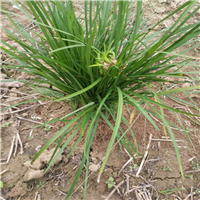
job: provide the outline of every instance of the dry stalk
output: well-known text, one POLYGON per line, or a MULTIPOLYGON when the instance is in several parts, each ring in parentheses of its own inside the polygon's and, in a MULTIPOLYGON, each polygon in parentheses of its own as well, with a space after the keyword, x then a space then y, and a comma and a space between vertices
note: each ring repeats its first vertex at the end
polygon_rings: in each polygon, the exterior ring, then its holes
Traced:
MULTIPOLYGON (((150 113, 148 114, 156 121, 162 125, 164 124, 161 122, 150 113)), ((189 132, 187 130, 179 129, 180 128, 175 128, 170 126, 171 129, 177 130, 183 132, 184 131, 189 132)))
POLYGON ((130 176, 126 174, 125 173, 126 179, 126 187, 127 185, 126 190, 126 194, 128 190, 129 192, 130 187, 129 180, 130 176))
POLYGON ((111 192, 104 200, 109 200, 114 193, 125 181, 123 180, 116 186, 115 187, 111 192))
MULTIPOLYGON (((169 139, 153 139, 153 138, 150 140, 157 141, 170 142, 174 141, 173 140, 169 139)), ((177 142, 183 142, 183 140, 174 140, 177 142)))
POLYGON ((152 134, 150 134, 149 140, 145 153, 139 168, 136 174, 136 177, 138 177, 141 171, 144 164, 146 158, 148 154, 148 150, 150 146, 152 137, 152 134))
POLYGON ((17 149, 18 143, 18 139, 14 134, 13 138, 10 149, 8 157, 6 162, 4 163, 0 163, 3 164, 7 164, 10 160, 12 153, 13 153, 14 157, 16 156, 17 149), (14 149, 14 145, 15 147, 15 151, 14 149), (14 154, 13 151, 13 149, 14 151, 14 154))
MULTIPOLYGON (((29 96, 28 94, 14 90, 12 90, 4 88, 0 88, 0 90, 6 90, 7 91, 16 93, 24 95, 29 96)), ((34 95, 34 96, 39 95, 39 93, 35 94, 34 95)))
POLYGON ((63 192, 58 189, 56 189, 57 191, 66 196, 67 196, 67 194, 63 192))
POLYGON ((0 171, 0 176, 9 170, 7 169, 3 170, 1 173, 0 171))
POLYGON ((173 196, 179 200, 182 200, 180 197, 174 194, 171 195, 173 196))
POLYGON ((193 194, 190 193, 184 200, 186 200, 190 197, 192 196, 190 195, 195 195, 195 192, 191 193, 193 194))
POLYGON ((1 163, 3 164, 7 164, 9 161, 13 152, 15 140, 16 138, 16 136, 13 136, 13 139, 11 145, 10 150, 6 163, 1 163))
MULTIPOLYGON (((37 105, 29 106, 31 107, 26 107, 20 110, 9 112, 5 113, 1 113, 0 115, 12 114, 15 113, 20 112, 26 110, 27 110, 34 107, 41 106, 41 105, 42 104, 38 104, 37 105)), ((42 105, 44 105, 48 103, 43 103, 42 105)))
POLYGON ((38 191, 35 193, 35 197, 34 200, 41 200, 41 196, 38 191))
POLYGON ((185 171, 184 173, 188 174, 189 173, 193 173, 200 172, 200 169, 196 169, 198 170, 185 171))
POLYGON ((18 142, 18 138, 16 138, 15 141, 15 149, 13 155, 15 157, 17 153, 18 142))
POLYGON ((151 187, 151 185, 146 185, 144 186, 133 186, 132 189, 129 190, 125 193, 127 194, 139 189, 142 189, 144 187, 151 187))
MULTIPOLYGON (((43 124, 43 123, 29 119, 24 118, 19 116, 16 116, 17 118, 23 120, 31 122, 38 124, 43 124)), ((53 125, 49 125, 47 126, 54 127, 53 125)))
MULTIPOLYGON (((127 153, 130 158, 122 167, 119 172, 119 176, 120 174, 129 163, 132 162, 133 158, 125 148, 124 149, 126 153, 127 153)), ((138 155, 136 154, 133 156, 135 157, 138 155)))
POLYGON ((24 153, 23 149, 23 145, 21 139, 19 135, 19 131, 16 132, 17 136, 17 140, 19 141, 20 147, 20 154, 23 154, 24 153))

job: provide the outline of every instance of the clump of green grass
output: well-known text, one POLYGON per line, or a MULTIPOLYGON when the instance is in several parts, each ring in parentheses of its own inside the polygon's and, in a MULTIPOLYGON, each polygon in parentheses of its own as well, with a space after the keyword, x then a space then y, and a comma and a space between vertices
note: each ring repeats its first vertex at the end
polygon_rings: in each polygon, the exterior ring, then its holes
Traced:
MULTIPOLYGON (((19 51, 4 41, 1 49, 12 58, 16 60, 18 64, 4 62, 5 67, 25 72, 35 76, 31 80, 23 81, 38 90, 47 100, 73 102, 74 111, 67 115, 50 121, 42 125, 63 119, 67 122, 41 149, 35 156, 33 161, 39 157, 43 151, 56 141, 57 145, 46 171, 47 171, 77 133, 81 131, 77 141, 68 156, 72 154, 82 138, 85 137, 85 144, 79 168, 67 196, 69 198, 80 176, 83 167, 86 162, 86 178, 89 172, 89 152, 100 118, 103 118, 113 131, 99 174, 98 182, 116 138, 134 158, 134 152, 138 153, 137 142, 131 127, 134 122, 134 111, 132 112, 129 121, 122 116, 123 104, 131 104, 158 130, 157 126, 151 115, 161 120, 163 124, 164 132, 170 134, 174 145, 181 173, 183 175, 180 155, 171 126, 175 126, 165 118, 164 109, 192 116, 194 115, 171 107, 166 105, 161 97, 166 96, 173 98, 172 94, 190 91, 200 88, 197 84, 186 88, 178 88, 156 92, 152 85, 158 86, 167 81, 165 77, 172 77, 176 78, 185 77, 189 72, 184 72, 180 69, 186 65, 198 66, 199 62, 195 62, 194 58, 185 55, 189 50, 193 49, 200 44, 199 39, 196 39, 200 32, 200 22, 187 24, 191 17, 199 10, 199 6, 195 7, 197 1, 188 1, 157 23, 150 27, 147 26, 142 13, 142 1, 137 1, 136 11, 132 12, 132 2, 124 1, 84 1, 84 19, 75 15, 72 1, 26 1, 26 4, 20 2, 12 3, 20 9, 28 19, 36 24, 40 31, 36 37, 32 37, 22 25, 10 16, 17 14, 4 11, 15 29, 14 33, 6 29, 7 36, 21 46, 23 50, 19 51), (155 33, 151 31, 165 20, 177 13, 181 15, 172 26, 155 33), (120 125, 122 121, 126 124, 132 135, 132 141, 126 137, 127 130, 123 130, 120 125), (187 45, 191 45, 186 50, 176 53, 176 49, 187 45), (59 150, 61 143, 67 135, 71 136, 67 139, 59 150), (114 127, 110 122, 108 115, 115 121, 114 127), (66 120, 71 116, 75 116, 71 121, 66 120), (77 103, 83 107, 76 107, 77 103), (178 61, 177 57, 183 57, 178 61), (141 105, 146 104, 146 108, 141 105), (76 122, 76 126, 72 126, 76 122)), ((189 103, 184 101, 184 104, 196 107, 195 102, 189 103)), ((84 199, 86 194, 87 178, 85 182, 84 199)), ((181 126, 189 138, 188 132, 184 128, 180 122, 181 126)), ((179 98, 173 97, 176 101, 182 102, 179 98)))

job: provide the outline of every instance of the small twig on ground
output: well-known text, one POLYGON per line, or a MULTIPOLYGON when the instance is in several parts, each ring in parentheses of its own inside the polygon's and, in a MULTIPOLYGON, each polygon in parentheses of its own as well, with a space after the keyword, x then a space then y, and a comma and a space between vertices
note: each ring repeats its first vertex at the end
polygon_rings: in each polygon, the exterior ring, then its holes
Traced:
MULTIPOLYGON (((200 117, 194 116, 195 117, 200 123, 200 117)), ((194 113, 188 108, 187 108, 192 115, 194 113)))
MULTIPOLYGON (((13 120, 12 108, 10 107, 8 110, 10 111, 12 120, 13 120)), ((9 104, 9 106, 10 106, 10 105, 9 104)))
POLYGON ((13 139, 13 141, 12 141, 10 150, 6 164, 7 163, 8 163, 10 159, 13 152, 15 142, 16 138, 16 136, 14 136, 13 139))
POLYGON ((150 159, 145 162, 153 162, 158 161, 162 158, 157 158, 155 159, 150 159))
POLYGON ((193 200, 193 187, 191 187, 191 200, 193 200))
POLYGON ((148 154, 148 150, 150 146, 152 137, 152 134, 150 134, 149 140, 145 153, 139 168, 136 174, 136 177, 138 177, 141 171, 144 164, 146 158, 148 154))
MULTIPOLYGON (((21 148, 20 149, 20 154, 23 154, 24 150, 23 152, 23 145, 21 139, 19 135, 19 131, 18 128, 19 130, 20 120, 17 121, 17 122, 13 119, 13 115, 12 118, 12 119, 15 124, 15 131, 16 135, 15 146, 15 150, 13 155, 14 155, 15 158, 17 152, 18 142, 19 142, 21 148)), ((11 111, 12 111, 12 110, 10 107, 11 111)))
MULTIPOLYGON (((37 99, 35 96, 40 94, 35 94, 37 95, 33 94, 31 95, 29 95, 16 98, 9 100, 5 101, 7 102, 19 100, 24 99, 34 98, 37 99)), ((11 96, 7 96, 5 97, 9 97, 11 96)), ((38 101, 39 103, 39 100, 38 101)), ((40 102, 41 102, 41 101, 40 100, 40 102)))
MULTIPOLYGON (((129 155, 130 159, 123 165, 119 172, 119 176, 120 174, 124 169, 133 159, 133 158, 124 147, 125 152, 129 155)), ((135 158, 137 154, 135 154, 134 156, 135 158)))
POLYGON ((149 188, 152 186, 150 185, 147 185, 143 186, 133 186, 131 190, 130 188, 130 190, 126 192, 126 194, 130 193, 136 190, 144 188, 144 187, 149 188))
MULTIPOLYGON (((0 90, 6 90, 7 91, 16 93, 28 96, 30 95, 28 94, 14 90, 12 90, 5 88, 0 88, 0 90)), ((35 96, 40 94, 38 93, 34 94, 31 95, 34 95, 35 96)))
POLYGON ((2 80, 0 80, 1 82, 1 87, 8 88, 12 87, 13 88, 19 88, 20 86, 18 81, 11 81, 11 80, 8 82, 9 79, 7 79, 7 82, 2 82, 2 80))
POLYGON ((143 200, 143 197, 142 199, 137 191, 136 189, 135 192, 135 193, 137 200, 143 200))
POLYGON ((15 157, 17 153, 18 143, 18 138, 16 138, 15 141, 15 149, 13 155, 15 157))
MULTIPOLYGON (((164 124, 161 122, 155 117, 150 113, 148 114, 155 120, 162 125, 164 124)), ((189 132, 187 130, 179 129, 180 128, 175 128, 170 126, 171 129, 177 130, 183 132, 183 131, 186 132, 184 131, 189 132)))
MULTIPOLYGON (((20 154, 23 154, 24 153, 23 149, 23 145, 20 137, 18 129, 17 131, 16 129, 17 139, 19 141, 20 147, 20 154)), ((18 123, 19 126, 20 122, 20 120, 18 123)))
POLYGON ((36 191, 34 200, 37 200, 38 192, 39 191, 36 191))
POLYGON ((38 191, 35 193, 35 197, 34 200, 41 200, 41 196, 38 191))
POLYGON ((167 27, 165 28, 169 28, 169 27, 164 21, 163 24, 167 27))
POLYGON ((124 182, 124 180, 123 180, 116 186, 115 187, 111 192, 105 199, 105 200, 109 200, 114 193, 124 182))
MULTIPOLYGON (((161 141, 168 142, 172 142, 174 140, 169 139, 153 139, 153 138, 150 140, 157 141, 161 141)), ((177 142, 183 142, 183 140, 175 140, 177 142)))
POLYGON ((146 193, 147 193, 150 200, 152 200, 150 192, 148 190, 147 191, 145 187, 146 193))
MULTIPOLYGON (((12 114, 15 113, 20 112, 26 110, 27 110, 34 107, 41 106, 41 104, 36 104, 38 105, 35 105, 21 109, 21 110, 14 111, 5 113, 1 113, 0 115, 12 114)), ((43 103, 42 105, 46 104, 47 103, 43 103)))
POLYGON ((14 144, 16 137, 14 136, 12 141, 9 154, 6 162, 4 163, 0 163, 3 164, 7 164, 8 163, 10 159, 14 148, 14 144))
POLYGON ((1 99, 4 97, 8 97, 6 95, 6 91, 4 94, 0 96, 0 100, 1 99))
POLYGON ((29 23, 26 27, 25 25, 24 29, 30 29, 28 28, 34 24, 34 22, 29 23))
MULTIPOLYGON (((29 119, 24 118, 19 116, 16 116, 17 118, 23 120, 31 122, 38 124, 43 124, 43 123, 29 119)), ((47 124, 49 125, 48 126, 53 127, 55 126, 51 125, 47 124)))
POLYGON ((184 173, 193 173, 200 172, 200 169, 196 169, 198 170, 185 171, 184 173))
MULTIPOLYGON (((38 101, 42 106, 43 104, 39 99, 38 101)), ((35 96, 33 97, 36 99, 37 99, 35 96)))
MULTIPOLYGON (((141 178, 145 183, 147 183, 146 187, 152 187, 155 192, 156 192, 157 196, 156 200, 157 199, 158 200, 159 198, 159 197, 158 193, 155 187, 148 181, 143 177, 139 175, 138 177, 141 178)), ((133 177, 137 177, 136 175, 130 175, 133 177)), ((141 187, 140 185, 139 187, 141 187)), ((142 187, 144 187, 143 185, 142 187)), ((131 191, 131 190, 130 189, 130 191, 131 191)))
MULTIPOLYGON (((130 154, 126 149, 125 147, 124 150, 128 155, 131 159, 132 157, 130 154)), ((134 157, 136 155, 135 153, 134 157)))
MULTIPOLYGON (((132 157, 124 147, 125 152, 129 155, 130 159, 123 165, 119 172, 119 176, 120 174, 129 163, 132 162, 133 158, 132 157)), ((134 154, 134 156, 135 156, 135 155, 134 154)))
POLYGON ((180 200, 182 200, 180 197, 174 194, 171 195, 180 200))
POLYGON ((0 176, 4 173, 8 171, 8 169, 3 170, 1 173, 0 171, 0 176))
POLYGON ((126 187, 127 185, 126 190, 126 194, 128 190, 129 192, 130 186, 129 181, 129 177, 126 173, 125 175, 126 177, 126 187))
POLYGON ((29 137, 33 136, 32 135, 33 130, 32 128, 29 134, 29 137))
POLYGON ((67 194, 63 192, 58 189, 56 189, 57 191, 66 196, 67 196, 67 194))
POLYGON ((146 188, 141 188, 144 190, 138 190, 140 189, 136 190, 135 189, 135 193, 138 200, 145 200, 143 199, 147 200, 151 200, 151 198, 148 194, 146 188))
POLYGON ((132 162, 133 158, 131 157, 122 167, 119 172, 119 176, 120 174, 129 163, 132 162))
POLYGON ((195 192, 193 192, 193 193, 188 195, 184 200, 187 200, 190 196, 195 194, 195 192))
MULTIPOLYGON (((177 107, 179 106, 173 108, 175 108, 175 109, 179 108, 180 109, 184 109, 188 114, 188 110, 192 115, 193 113, 188 107, 186 108, 182 106, 177 107)), ((193 116, 199 121, 200 123, 200 117, 193 116)))
MULTIPOLYGON (((5 106, 7 107, 11 105, 9 104, 2 103, 2 104, 0 105, 5 106)), ((12 108, 19 110, 19 108, 14 106, 12 108)))
POLYGON ((188 162, 190 162, 197 157, 195 156, 193 157, 189 159, 188 158, 188 162))

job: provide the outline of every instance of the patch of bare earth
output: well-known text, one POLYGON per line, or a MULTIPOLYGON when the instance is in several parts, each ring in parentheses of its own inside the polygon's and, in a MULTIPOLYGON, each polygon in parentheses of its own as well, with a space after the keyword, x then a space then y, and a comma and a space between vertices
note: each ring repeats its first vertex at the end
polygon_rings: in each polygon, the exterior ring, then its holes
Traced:
MULTIPOLYGON (((107 148, 112 132, 106 123, 101 119, 91 148, 90 157, 90 169, 86 199, 93 200, 100 200, 105 199, 115 200, 142 199, 146 200, 155 199, 200 199, 200 135, 199 126, 189 119, 184 116, 177 115, 189 132, 194 148, 184 132, 174 129, 173 130, 181 157, 182 165, 185 176, 184 180, 181 176, 175 150, 169 134, 165 135, 161 121, 154 119, 160 130, 156 130, 143 115, 136 113, 134 118, 135 122, 132 127, 133 132, 136 138, 139 151, 142 155, 135 155, 136 160, 132 159, 126 150, 117 145, 112 150, 99 184, 97 180, 98 171, 107 148), (110 177, 114 179, 112 188, 108 188, 107 182, 110 177)), ((46 168, 47 160, 52 153, 53 145, 38 159, 36 164, 30 166, 30 161, 33 157, 45 143, 49 139, 67 123, 63 122, 53 122, 50 127, 41 127, 33 130, 33 127, 40 124, 65 115, 73 111, 70 107, 64 103, 55 103, 42 101, 38 101, 21 105, 5 110, 1 112, 1 180, 5 183, 0 195, 6 200, 17 199, 22 200, 33 199, 64 200, 76 174, 81 158, 81 154, 84 143, 84 137, 73 155, 68 158, 66 157, 77 140, 80 133, 78 133, 56 162, 44 176, 44 172, 46 168)), ((19 85, 2 88, 1 93, 2 108, 14 104, 27 100, 40 98, 39 94, 33 94, 26 86, 19 85)), ((158 20, 164 17, 173 9, 177 6, 179 2, 173 1, 153 2, 145 2, 144 7, 146 17, 156 11, 155 18, 158 20)), ((82 199, 85 176, 85 169, 83 171, 71 199, 78 200, 82 199)), ((31 77, 24 74, 15 73, 12 71, 6 71, 2 67, 2 78, 9 78, 15 75, 19 79, 27 79, 31 77)), ((165 110, 165 115, 167 120, 171 120, 175 125, 180 126, 176 118, 169 110, 165 110)), ((124 107, 123 115, 129 120, 130 116, 129 112, 133 111, 134 107, 124 107)), ((21 13, 8 2, 1 3, 8 10, 21 13)), ((175 107, 180 106, 175 102, 168 98, 163 100, 169 105, 175 107)), ((4 27, 8 28, 9 23, 6 17, 2 14, 2 22, 4 27)), ((196 96, 191 97, 196 104, 200 107, 200 98, 196 96)), ((8 41, 14 46, 7 36, 2 32, 1 39, 8 41)), ((23 18, 19 18, 20 22, 26 26, 30 23, 23 18)), ((172 19, 162 26, 170 26, 177 19, 172 19)), ((129 131, 127 135, 134 145, 134 138, 129 131)), ((197 52, 189 52, 194 56, 198 56, 199 52, 197 48, 197 52)), ((199 20, 199 15, 195 15, 193 20, 199 20)), ((76 10, 81 9, 79 4, 76 4, 76 10)), ((122 127, 125 131, 128 127, 122 124, 122 127)), ((7 59, 5 55, 0 58, 3 60, 7 59)))

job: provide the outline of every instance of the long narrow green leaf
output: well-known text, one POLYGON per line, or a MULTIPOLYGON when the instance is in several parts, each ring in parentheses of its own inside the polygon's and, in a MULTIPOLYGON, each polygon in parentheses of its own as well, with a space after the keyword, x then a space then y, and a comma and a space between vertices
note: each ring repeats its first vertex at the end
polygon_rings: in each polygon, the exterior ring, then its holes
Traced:
POLYGON ((102 78, 100 77, 90 85, 87 87, 74 93, 63 98, 58 99, 55 101, 61 101, 69 99, 84 93, 85 92, 89 90, 99 83, 100 82, 102 78))
POLYGON ((94 116, 93 117, 91 122, 87 131, 85 142, 86 140, 86 142, 85 146, 81 163, 78 169, 78 171, 74 180, 71 186, 69 191, 68 192, 66 199, 68 199, 71 195, 80 175, 86 159, 89 154, 89 150, 97 127, 97 125, 99 121, 100 116, 100 112, 104 103, 107 99, 111 93, 112 91, 111 89, 108 93, 100 103, 100 104, 94 116), (93 130, 93 135, 92 133, 93 130), (95 123, 96 121, 96 125, 95 123))
POLYGON ((123 96, 122 91, 118 88, 117 87, 118 93, 118 106, 117 117, 115 125, 112 136, 109 143, 105 156, 105 157, 102 164, 99 172, 99 176, 101 176, 101 174, 103 171, 109 155, 112 147, 114 143, 118 130, 119 129, 122 116, 123 104, 123 96))
POLYGON ((35 158, 33 158, 31 163, 33 164, 33 163, 42 153, 43 152, 57 139, 59 139, 57 138, 63 134, 61 133, 63 133, 68 130, 71 125, 78 120, 87 113, 87 110, 83 110, 85 111, 82 111, 72 120, 66 125, 62 128, 47 142, 34 157, 35 158))
POLYGON ((51 158, 48 163, 48 166, 45 171, 44 174, 48 171, 53 164, 55 162, 59 155, 61 155, 61 154, 67 146, 71 140, 81 128, 81 122, 82 124, 81 120, 77 125, 70 130, 67 134, 63 134, 63 136, 61 138, 59 143, 58 143, 56 148, 54 152, 51 157, 51 158), (77 126, 77 128, 70 136, 67 140, 62 146, 62 147, 57 153, 56 155, 56 152, 57 150, 60 145, 60 144, 63 140, 63 139, 66 135, 70 134, 71 131, 75 128, 76 128, 77 126))
POLYGON ((148 114, 145 110, 140 104, 141 103, 139 103, 131 97, 125 93, 124 92, 124 96, 126 96, 130 102, 132 102, 136 109, 138 109, 141 113, 142 114, 146 117, 157 130, 159 130, 159 129, 155 123, 148 114))
POLYGON ((191 23, 191 19, 198 12, 200 7, 196 1, 187 1, 156 23, 151 15, 150 20, 145 18, 141 0, 136 2, 126 1, 85 1, 83 14, 78 15, 72 1, 26 1, 26 3, 10 1, 24 14, 14 13, 1 9, 6 15, 14 31, 4 29, 9 39, 18 44, 21 49, 16 48, 3 40, 1 47, 2 51, 18 63, 3 62, 3 68, 18 70, 20 72, 25 72, 35 77, 29 80, 19 80, 42 94, 46 100, 57 101, 65 101, 68 105, 72 100, 77 105, 83 106, 66 115, 45 123, 40 126, 60 120, 67 123, 64 127, 55 134, 42 148, 34 158, 38 158, 43 151, 56 141, 56 147, 47 169, 51 166, 57 157, 75 136, 78 132, 80 135, 68 156, 70 156, 77 147, 84 135, 85 143, 81 163, 67 196, 69 198, 79 178, 86 161, 87 167, 85 176, 84 197, 86 197, 87 181, 90 148, 101 116, 113 132, 100 172, 102 173, 111 150, 116 144, 123 145, 133 157, 133 151, 138 151, 137 143, 131 127, 134 121, 130 124, 122 115, 123 103, 131 104, 150 121, 153 126, 158 129, 156 122, 153 120, 153 116, 162 121, 165 133, 170 133, 175 149, 180 170, 183 176, 180 156, 174 135, 171 129, 175 128, 185 132, 190 141, 189 133, 178 119, 180 127, 165 119, 165 109, 169 109, 172 114, 179 113, 186 115, 191 120, 198 115, 185 112, 180 109, 171 108, 162 100, 161 96, 168 96, 181 105, 192 107, 198 112, 197 104, 187 94, 200 92, 198 72, 200 63, 199 59, 194 56, 187 54, 199 46, 200 22, 191 23), (195 86, 184 88, 168 89, 164 83, 167 82, 166 77, 172 77, 174 86, 179 87, 178 83, 182 83, 186 81, 175 81, 186 77, 191 80, 185 82, 193 82, 195 86), (18 17, 28 19, 36 25, 36 29, 27 30, 16 18, 18 17), (157 31, 158 25, 178 14, 179 18, 170 26, 157 31), (157 92, 149 86, 155 83, 155 87, 162 86, 165 90, 157 92), (190 102, 178 98, 178 93, 186 94, 190 102), (132 134, 135 145, 130 141, 126 135, 129 130, 132 134), (125 132, 120 125, 121 120, 128 127, 125 132), (184 66, 192 66, 197 70, 190 71, 184 66), (109 114, 115 122, 115 127, 108 119, 109 114), (69 138, 64 143, 63 141, 67 134, 69 138), (146 103, 148 107, 143 108, 142 103, 146 103), (73 120, 69 120, 70 116, 74 116, 73 120), (62 142, 63 146, 58 150, 62 142), (113 145, 116 137, 117 142, 113 145))
POLYGON ((79 44, 81 45, 72 45, 64 47, 59 48, 51 51, 49 52, 50 54, 58 51, 69 49, 74 48, 86 46, 83 44, 79 44))
POLYGON ((182 92, 189 91, 197 89, 200 89, 200 85, 196 85, 198 86, 193 86, 180 88, 174 89, 163 91, 157 93, 158 96, 163 95, 164 96, 170 94, 178 93, 182 92))

